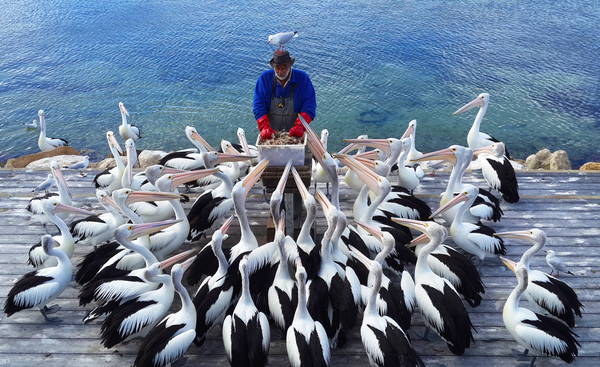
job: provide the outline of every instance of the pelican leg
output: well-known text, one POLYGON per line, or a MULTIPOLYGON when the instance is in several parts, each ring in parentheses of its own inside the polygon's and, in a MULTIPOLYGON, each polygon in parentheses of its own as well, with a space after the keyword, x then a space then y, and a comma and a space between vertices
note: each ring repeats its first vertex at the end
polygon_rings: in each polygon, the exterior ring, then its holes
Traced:
POLYGON ((267 198, 267 192, 265 187, 263 187, 263 195, 267 204, 271 201, 267 198))
POLYGON ((326 185, 326 197, 329 199, 327 200, 331 200, 331 195, 329 189, 329 182, 327 182, 326 185))
POLYGON ((442 339, 436 334, 432 334, 431 332, 431 328, 427 326, 426 327, 423 335, 420 335, 416 333, 414 333, 422 339, 422 340, 429 341, 438 341, 442 339))
MULTIPOLYGON (((59 323, 63 321, 59 318, 58 317, 50 318, 46 315, 49 313, 47 310, 51 310, 51 308, 47 308, 45 305, 44 307, 40 309, 40 312, 44 318, 46 322, 51 323, 59 323)), ((49 312, 52 313, 52 312, 53 311, 49 312)))
POLYGON ((178 359, 172 362, 171 365, 173 367, 181 367, 185 365, 187 361, 188 358, 183 356, 178 359))
POLYGON ((530 367, 534 367, 535 362, 537 357, 537 355, 534 355, 529 366, 530 367))
POLYGON ((55 313, 61 309, 62 308, 58 305, 53 305, 49 307, 46 306, 46 304, 43 308, 43 309, 46 314, 50 314, 55 313))

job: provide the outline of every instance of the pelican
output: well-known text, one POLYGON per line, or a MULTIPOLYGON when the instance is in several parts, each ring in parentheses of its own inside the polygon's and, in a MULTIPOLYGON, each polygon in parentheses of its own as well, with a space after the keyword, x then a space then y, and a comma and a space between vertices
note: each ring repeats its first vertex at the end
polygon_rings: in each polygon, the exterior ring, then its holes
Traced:
POLYGON ((407 154, 405 163, 410 163, 411 160, 418 158, 424 154, 417 150, 415 144, 416 136, 417 120, 413 118, 409 123, 407 128, 400 139, 409 138, 410 142, 409 148, 410 147, 408 154, 407 154))
POLYGON ((329 366, 330 360, 330 350, 327 335, 321 323, 313 319, 308 311, 306 303, 306 288, 307 274, 300 259, 297 259, 295 276, 297 284, 298 300, 297 305, 292 322, 286 333, 286 349, 291 367, 316 366, 329 366))
POLYGON ((477 197, 478 190, 475 186, 469 185, 464 185, 463 191, 453 199, 448 202, 433 213, 432 218, 439 214, 464 201, 464 204, 460 206, 450 227, 450 234, 455 244, 467 252, 476 256, 479 260, 479 270, 481 270, 484 258, 489 254, 500 255, 504 255, 506 250, 503 239, 494 236, 494 229, 480 223, 476 224, 463 222, 463 218, 465 214, 477 197))
MULTIPOLYGON (((454 197, 455 193, 462 191, 463 187, 462 178, 473 156, 473 152, 470 148, 466 148, 458 145, 453 145, 448 148, 426 154, 417 159, 417 161, 426 160, 439 159, 450 162, 453 166, 446 189, 441 198, 440 206, 444 205, 454 197)), ((477 223, 481 220, 488 220, 499 221, 503 213, 499 200, 486 190, 478 189, 478 197, 473 203, 471 209, 466 212, 463 218, 466 222, 473 223, 477 223)), ((455 216, 458 206, 455 210, 443 212, 443 218, 447 223, 451 223, 455 216)))
POLYGON ((40 133, 38 141, 38 145, 41 151, 44 152, 50 151, 62 146, 68 146, 68 141, 64 139, 58 138, 50 138, 46 137, 46 127, 44 115, 44 111, 39 109, 38 114, 40 121, 40 133))
POLYGON ((514 169, 508 158, 504 155, 505 149, 504 143, 500 142, 478 149, 473 152, 480 163, 482 169, 482 173, 489 186, 489 191, 496 189, 501 194, 503 199, 509 203, 515 203, 519 201, 518 184, 514 169))
MULTIPOLYGON (((72 205, 71 197, 72 197, 71 191, 67 184, 57 161, 53 160, 50 163, 50 170, 56 184, 58 191, 58 195, 55 193, 46 193, 45 195, 33 198, 29 202, 26 210, 30 212, 32 220, 39 220, 47 231, 47 225, 53 223, 51 219, 44 213, 42 202, 43 200, 54 197, 58 197, 61 203, 68 205, 72 205)), ((64 221, 71 215, 67 212, 58 212, 58 217, 64 221)))
MULTIPOLYGON (((329 184, 330 180, 324 168, 313 158, 311 158, 311 176, 314 182, 316 191, 317 183, 326 183, 327 194, 329 194, 329 184)), ((327 150, 327 144, 329 133, 327 129, 323 129, 321 132, 321 136, 320 140, 325 150, 327 150)))
POLYGON ((83 160, 71 165, 67 167, 68 169, 79 170, 80 174, 82 177, 86 177, 87 175, 84 171, 89 165, 89 156, 85 155, 84 157, 83 155, 83 160))
MULTIPOLYGON (((457 291, 471 307, 475 307, 479 306, 482 300, 481 294, 485 293, 484 286, 477 268, 468 257, 459 252, 452 247, 441 244, 427 256, 427 262, 432 271, 439 276, 447 280, 454 286, 457 291)), ((410 246, 416 246, 415 253, 418 255, 422 247, 429 242, 427 236, 423 234, 412 241, 410 246)))
MULTIPOLYGON (((146 366, 161 367, 165 366, 182 358, 184 353, 195 338, 196 312, 191 299, 186 289, 182 284, 183 273, 187 270, 183 265, 175 264, 171 272, 171 275, 175 290, 178 294, 181 300, 182 305, 180 310, 167 316, 155 327, 146 335, 141 344, 133 366, 138 367, 146 366)), ((186 262, 184 266, 189 266, 190 262, 186 262)))
MULTIPOLYGON (((479 106, 479 110, 467 137, 468 146, 473 150, 498 142, 498 140, 485 133, 480 132, 480 126, 489 104, 490 97, 488 93, 481 93, 472 101, 463 106, 453 113, 453 116, 465 112, 479 106)), ((511 157, 506 149, 506 154, 509 158, 511 157)))
POLYGON ((222 336, 226 354, 230 364, 233 366, 245 365, 250 366, 261 366, 265 365, 268 355, 270 343, 270 329, 268 320, 265 314, 259 311, 256 307, 253 301, 250 293, 249 274, 248 270, 247 257, 245 256, 239 263, 239 271, 241 275, 242 283, 242 291, 241 296, 231 315, 228 315, 223 322, 222 331, 222 336))
POLYGON ((573 273, 569 271, 560 258, 555 255, 555 251, 551 250, 547 250, 546 253, 546 261, 547 263, 551 268, 552 269, 550 274, 551 276, 556 269, 557 273, 554 277, 559 277, 560 270, 568 274, 574 275, 573 273))
POLYGON ((115 160, 116 166, 105 170, 99 173, 94 177, 93 182, 95 188, 105 189, 108 194, 112 194, 114 190, 122 188, 122 177, 126 167, 121 159, 122 150, 112 131, 107 131, 106 136, 109 148, 115 160))
MULTIPOLYGON (((57 198, 51 197, 52 198, 42 200, 41 204, 44 212, 59 229, 60 234, 52 237, 59 244, 59 248, 66 254, 69 259, 72 257, 74 250, 74 240, 70 232, 68 227, 63 220, 59 218, 57 214, 61 212, 74 213, 88 215, 94 215, 94 213, 68 205, 61 203, 57 198)), ((28 258, 28 264, 38 268, 43 267, 55 266, 58 260, 57 257, 49 256, 43 249, 41 242, 30 247, 28 258)))
POLYGON ((55 318, 48 318, 47 314, 58 311, 59 307, 55 305, 49 308, 46 305, 58 297, 66 288, 71 280, 72 272, 72 265, 68 256, 59 248, 55 247, 55 240, 49 235, 44 235, 41 239, 42 247, 45 254, 52 258, 56 258, 57 265, 41 269, 26 274, 18 280, 8 293, 4 306, 4 312, 8 318, 15 313, 25 309, 39 307, 42 315, 47 322, 60 322, 60 320, 55 318))
POLYGON ((235 216, 230 216, 222 225, 222 226, 213 233, 211 241, 206 245, 211 249, 218 262, 218 266, 214 272, 205 278, 196 292, 193 299, 197 314, 195 345, 200 346, 204 343, 207 333, 211 330, 214 325, 221 324, 225 317, 225 314, 232 302, 233 294, 233 283, 228 272, 229 268, 229 264, 222 250, 222 242, 228 238, 227 231, 235 216))
POLYGON ((535 228, 527 231, 523 231, 496 233, 495 235, 499 237, 519 239, 528 241, 533 243, 532 247, 527 250, 522 256, 519 262, 526 268, 528 274, 527 283, 527 288, 524 293, 527 298, 531 303, 540 307, 554 316, 562 320, 571 327, 575 327, 575 315, 582 317, 582 310, 583 306, 580 302, 577 295, 574 290, 565 283, 549 275, 538 270, 530 270, 529 264, 532 257, 544 247, 546 240, 546 235, 544 231, 535 228))
POLYGON ((134 125, 132 125, 127 122, 127 118, 129 114, 123 103, 119 101, 119 107, 121 115, 122 121, 119 127, 119 133, 124 140, 131 139, 136 140, 141 138, 141 132, 139 128, 134 125))
POLYGON ((417 304, 422 314, 427 330, 432 329, 445 340, 450 351, 456 355, 462 355, 469 346, 471 341, 474 341, 471 329, 474 329, 469 316, 458 294, 450 282, 438 276, 432 271, 427 262, 428 255, 441 244, 446 237, 446 231, 444 227, 434 222, 426 222, 397 218, 395 221, 426 234, 430 240, 429 244, 423 247, 419 253, 415 270, 415 295, 417 304))
POLYGON ((97 245, 112 239, 114 230, 119 226, 125 223, 123 216, 119 213, 117 204, 112 199, 104 189, 96 189, 96 197, 102 206, 107 212, 99 215, 93 215, 79 220, 73 221, 70 225, 70 232, 74 239, 75 243, 89 245, 93 245, 95 249, 97 245))
POLYGON ((381 316, 377 304, 380 288, 382 283, 383 271, 380 261, 372 261, 360 252, 354 253, 363 264, 369 268, 369 277, 372 281, 366 307, 363 313, 363 319, 360 331, 361 339, 369 360, 371 366, 380 367, 395 365, 402 366, 419 366, 424 367, 425 365, 414 349, 404 330, 400 326, 393 318, 386 316, 381 316))
MULTIPOLYGON (((163 270, 189 255, 191 251, 186 251, 160 263, 153 264, 146 269, 144 276, 149 281, 160 284, 160 288, 142 293, 140 295, 120 304, 103 322, 101 328, 101 343, 107 348, 111 348, 117 344, 138 337, 144 337, 164 316, 168 311, 174 298, 174 287, 171 275, 163 273, 163 270)), ((180 265, 184 268, 187 268, 194 258, 190 258, 180 265)))
POLYGON ((541 315, 519 306, 520 299, 530 283, 526 266, 520 262, 516 263, 506 259, 500 258, 516 275, 518 284, 508 297, 503 309, 503 320, 507 329, 516 341, 526 348, 522 356, 526 356, 529 350, 535 353, 529 367, 533 366, 538 355, 546 355, 559 357, 567 363, 572 363, 578 355, 579 342, 574 338, 578 336, 569 327, 560 321, 547 316, 541 315))

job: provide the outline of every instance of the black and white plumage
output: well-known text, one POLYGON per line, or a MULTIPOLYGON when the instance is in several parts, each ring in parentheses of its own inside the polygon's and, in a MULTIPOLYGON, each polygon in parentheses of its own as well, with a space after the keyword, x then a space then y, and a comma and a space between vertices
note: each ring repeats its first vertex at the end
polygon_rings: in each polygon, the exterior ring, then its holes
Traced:
POLYGON ((55 242, 53 238, 49 235, 44 235, 41 239, 42 247, 45 254, 49 257, 56 259, 56 265, 37 270, 26 274, 18 280, 8 293, 4 306, 4 312, 8 318, 15 313, 30 308, 39 307, 44 319, 48 322, 61 320, 48 318, 47 314, 57 310, 57 305, 49 309, 46 305, 58 297, 66 288, 71 280, 72 270, 72 265, 68 256, 59 248, 54 246, 55 242))
POLYGON ((40 134, 38 140, 38 145, 41 151, 44 152, 50 151, 62 146, 68 146, 68 141, 64 139, 60 138, 50 138, 46 136, 46 126, 44 114, 44 110, 39 110, 38 114, 40 121, 40 134))
POLYGON ((94 177, 93 182, 94 187, 98 189, 104 189, 108 194, 112 194, 113 191, 122 188, 122 179, 125 169, 125 165, 121 159, 122 149, 115 137, 113 131, 107 131, 106 136, 109 148, 115 160, 115 167, 105 169, 104 171, 100 172, 94 177))
POLYGON ((467 252, 476 256, 479 260, 479 268, 480 270, 485 257, 491 255, 504 255, 506 250, 504 242, 500 237, 494 236, 495 230, 485 225, 480 222, 476 224, 466 222, 462 219, 477 197, 478 191, 477 187, 470 185, 464 185, 462 192, 437 210, 431 215, 433 217, 463 202, 456 212, 455 217, 450 227, 450 234, 455 244, 467 252))
MULTIPOLYGON (((485 133, 480 132, 480 125, 489 105, 490 97, 488 93, 482 93, 472 101, 468 103, 453 113, 453 116, 465 112, 479 106, 479 110, 467 137, 468 146, 473 150, 498 142, 498 140, 485 133)), ((506 150, 507 157, 510 158, 508 150, 506 150)))
POLYGON ((501 194, 503 199, 509 203, 515 203, 519 201, 518 184, 514 168, 505 153, 505 145, 501 141, 488 146, 478 149, 473 152, 481 166, 483 176, 488 184, 490 192, 494 188, 501 194))
POLYGON ((231 366, 263 366, 266 364, 270 345, 270 328, 268 320, 265 314, 258 311, 252 299, 250 292, 248 262, 245 256, 239 263, 239 271, 241 275, 242 283, 242 287, 241 296, 236 305, 232 314, 227 316, 223 322, 222 333, 225 352, 231 366))
MULTIPOLYGON (((122 301, 101 324, 101 343, 107 348, 111 348, 117 344, 138 337, 144 337, 161 320, 168 311, 174 298, 174 287, 171 274, 163 273, 163 270, 176 263, 189 255, 191 251, 187 251, 170 258, 160 263, 155 263, 145 269, 145 278, 149 281, 159 284, 158 289, 150 290, 130 299, 122 301)), ((194 259, 187 260, 188 265, 194 259)), ((186 262, 181 267, 186 268, 186 262)))
MULTIPOLYGON (((187 349, 193 341, 195 336, 196 312, 192 301, 186 289, 182 284, 182 277, 186 269, 183 265, 175 264, 171 272, 171 275, 175 290, 178 294, 181 300, 182 305, 180 310, 167 316, 155 327, 149 332, 143 340, 133 365, 135 367, 163 367, 182 358, 187 349)), ((190 266, 187 261, 184 266, 190 266)))
POLYGON ((529 284, 527 267, 520 262, 516 263, 501 258, 508 267, 515 272, 518 284, 508 297, 503 309, 503 321, 508 331, 519 344, 526 348, 524 355, 529 351, 536 353, 529 366, 533 366, 537 355, 546 355, 558 357, 567 363, 572 363, 578 355, 578 349, 579 343, 576 339, 577 335, 566 325, 560 321, 553 318, 535 313, 528 309, 519 306, 520 298, 526 290, 529 284))
POLYGON ((551 250, 547 250, 546 260, 547 264, 552 268, 550 275, 553 275, 554 270, 558 273, 554 276, 558 278, 561 271, 568 274, 575 275, 570 271, 569 271, 560 258, 556 256, 555 251, 551 250))
MULTIPOLYGON (((527 231, 520 231, 496 233, 498 237, 519 239, 528 241, 533 243, 532 247, 526 250, 519 261, 526 269, 528 273, 528 281, 527 288, 524 293, 531 304, 539 306, 542 311, 547 312, 562 320, 571 327, 575 327, 575 315, 582 318, 582 312, 583 306, 579 300, 576 292, 564 282, 550 275, 538 270, 532 270, 529 266, 532 257, 544 247, 547 237, 544 231, 535 228, 527 231)), ((505 259, 505 264, 511 260, 505 259)))
POLYGON ((136 140, 141 138, 141 132, 139 128, 134 125, 128 123, 127 118, 129 114, 123 103, 119 101, 119 107, 121 115, 122 121, 119 127, 119 133, 124 140, 131 139, 136 140))
POLYGON ((419 254, 415 268, 415 295, 417 304, 421 312, 426 326, 432 329, 445 340, 450 351, 456 355, 462 355, 474 340, 472 332, 473 326, 469 316, 461 299, 451 283, 435 274, 430 268, 427 262, 428 255, 445 240, 447 234, 444 227, 434 222, 424 222, 399 218, 395 221, 426 234, 431 241, 422 248, 419 254))
POLYGON ((360 331, 362 343, 369 359, 370 365, 375 367, 394 366, 425 366, 423 362, 412 346, 410 341, 402 327, 393 319, 387 316, 380 314, 377 304, 377 300, 382 282, 383 270, 379 261, 372 261, 360 252, 354 252, 355 256, 369 269, 369 277, 372 282, 370 286, 367 303, 363 315, 363 319, 360 331))
POLYGON ((288 32, 283 32, 268 36, 268 42, 266 43, 272 44, 279 47, 277 51, 278 52, 283 52, 284 45, 289 42, 294 38, 298 36, 298 32, 296 31, 292 31, 288 32))
POLYGON ((297 297, 298 301, 292 322, 286 333, 286 349, 291 367, 302 367, 306 366, 323 367, 329 366, 330 362, 330 349, 327 335, 322 324, 312 318, 307 308, 306 301, 306 290, 307 274, 300 259, 297 259, 295 277, 297 284, 297 297))
MULTIPOLYGON (((57 197, 49 197, 51 198, 41 200, 42 210, 59 229, 60 234, 52 237, 58 243, 61 250, 66 254, 68 258, 71 258, 74 252, 74 240, 66 223, 57 214, 61 212, 89 215, 95 215, 92 212, 61 203, 57 197)), ((57 257, 49 256, 44 252, 41 241, 37 244, 32 246, 29 251, 28 258, 28 264, 38 268, 42 267, 55 266, 57 263, 57 257)))
POLYGON ((107 212, 99 215, 93 215, 79 220, 73 221, 70 225, 70 232, 74 239, 75 243, 80 244, 96 246, 104 242, 110 241, 113 237, 114 230, 119 226, 125 223, 125 220, 118 210, 118 207, 105 190, 96 189, 96 197, 102 206, 107 212))

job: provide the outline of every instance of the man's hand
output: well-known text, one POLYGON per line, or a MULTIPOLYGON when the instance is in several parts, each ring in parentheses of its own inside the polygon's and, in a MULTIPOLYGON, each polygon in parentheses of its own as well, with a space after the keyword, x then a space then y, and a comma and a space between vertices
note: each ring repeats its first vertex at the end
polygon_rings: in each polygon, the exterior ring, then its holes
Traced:
MULTIPOLYGON (((291 136, 298 137, 302 137, 304 134, 305 130, 300 119, 300 117, 298 117, 295 122, 295 126, 294 126, 290 129, 289 134, 291 136)), ((307 113, 303 112, 300 113, 300 114, 308 124, 309 123, 313 120, 312 119, 307 113)))
POLYGON ((263 116, 257 120, 258 127, 260 131, 261 138, 265 140, 271 138, 275 136, 275 132, 270 126, 270 122, 268 116, 269 115, 265 115, 263 116))

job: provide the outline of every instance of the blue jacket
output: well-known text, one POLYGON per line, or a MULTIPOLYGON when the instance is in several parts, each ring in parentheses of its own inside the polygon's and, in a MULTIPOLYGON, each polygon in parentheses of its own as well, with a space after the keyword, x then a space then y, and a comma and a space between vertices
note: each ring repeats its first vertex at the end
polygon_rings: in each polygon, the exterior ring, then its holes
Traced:
MULTIPOLYGON (((306 72, 292 68, 291 77, 284 89, 279 82, 276 83, 276 93, 275 97, 289 97, 291 85, 296 84, 297 86, 294 90, 294 109, 296 113, 304 112, 309 114, 313 120, 316 114, 316 99, 315 92, 311 80, 306 72)), ((263 116, 269 112, 272 94, 272 83, 275 76, 273 68, 263 72, 257 81, 254 94, 253 103, 253 111, 256 120, 263 116)))

